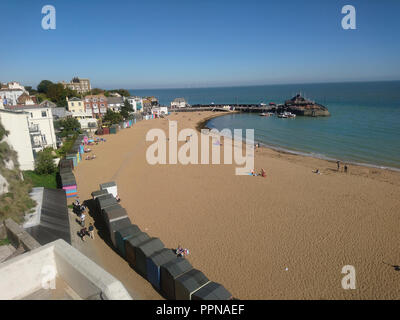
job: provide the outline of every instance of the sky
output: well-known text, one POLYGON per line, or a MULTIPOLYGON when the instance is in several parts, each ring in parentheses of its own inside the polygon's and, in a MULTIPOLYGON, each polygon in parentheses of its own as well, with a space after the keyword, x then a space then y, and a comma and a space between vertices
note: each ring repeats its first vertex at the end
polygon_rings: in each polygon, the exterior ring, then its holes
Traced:
POLYGON ((182 88, 268 84, 400 80, 400 18, 400 1, 396 0, 281 0, 277 1, 163 0, 159 1, 49 0, 2 0, 0 26, 0 82, 16 81, 35 87, 41 80, 46 79, 56 82, 64 80, 69 81, 75 76, 91 79, 92 87, 137 89, 154 88, 182 88), (53 5, 56 10, 56 30, 46 30, 42 29, 42 9, 43 5, 53 5), (343 17, 342 6, 352 4, 356 10, 356 30, 343 30, 341 23, 343 17))

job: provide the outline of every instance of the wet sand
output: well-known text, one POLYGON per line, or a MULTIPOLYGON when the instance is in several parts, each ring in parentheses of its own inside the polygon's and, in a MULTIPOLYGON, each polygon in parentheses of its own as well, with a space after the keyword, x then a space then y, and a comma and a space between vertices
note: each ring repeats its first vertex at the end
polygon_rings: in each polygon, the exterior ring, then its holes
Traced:
MULTIPOLYGON (((255 151, 255 168, 258 173, 262 167, 267 171, 267 178, 235 175, 236 164, 228 165, 149 165, 146 160, 146 149, 154 142, 145 142, 145 136, 150 128, 162 128, 168 135, 168 119, 154 119, 138 122, 133 128, 121 130, 117 135, 106 135, 107 142, 91 147, 97 159, 80 163, 75 171, 80 199, 89 199, 91 192, 98 189, 101 182, 116 181, 122 206, 126 208, 132 221, 151 236, 159 237, 167 247, 175 247, 179 244, 190 250, 189 261, 211 280, 221 283, 238 299, 396 299, 400 296, 399 273, 394 266, 400 265, 400 173, 391 171, 350 165, 348 174, 336 171, 336 164, 328 161, 283 153, 264 148, 255 151), (353 265, 356 271, 356 290, 345 290, 341 288, 342 270, 344 265, 353 265), (312 173, 317 167, 321 171, 320 175, 312 173)), ((141 293, 142 299, 160 299, 159 294, 101 239, 97 236, 94 242, 106 269, 123 282, 126 287, 141 293)), ((178 121, 178 129, 195 128, 204 118, 215 115, 211 112, 171 114, 169 119, 178 121)))

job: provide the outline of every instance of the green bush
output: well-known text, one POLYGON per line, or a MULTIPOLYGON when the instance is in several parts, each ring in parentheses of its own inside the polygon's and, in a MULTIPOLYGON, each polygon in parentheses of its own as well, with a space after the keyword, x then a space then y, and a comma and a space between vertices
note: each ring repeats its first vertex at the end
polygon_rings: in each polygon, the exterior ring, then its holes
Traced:
POLYGON ((38 174, 53 174, 56 170, 56 165, 55 165, 52 153, 53 150, 51 148, 47 148, 42 151, 38 152, 35 162, 35 172, 38 174))

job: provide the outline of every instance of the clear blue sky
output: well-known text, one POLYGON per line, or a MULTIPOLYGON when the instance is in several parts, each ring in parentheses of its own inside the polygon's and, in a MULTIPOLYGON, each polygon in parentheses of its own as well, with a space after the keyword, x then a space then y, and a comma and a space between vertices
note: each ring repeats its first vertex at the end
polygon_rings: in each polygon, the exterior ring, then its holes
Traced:
POLYGON ((87 0, 83 1, 67 0, 1 0, 0 82, 17 80, 26 85, 36 86, 41 79, 48 79, 53 81, 70 80, 73 76, 90 77, 93 87, 111 88, 120 87, 132 89, 141 88, 185 87, 320 82, 384 80, 400 80, 400 0, 321 0, 237 1, 201 0, 121 1, 87 0), (347 4, 355 5, 357 12, 357 30, 342 30, 341 25, 341 8, 347 4), (45 31, 41 27, 41 9, 46 3, 56 7, 56 30, 45 31))

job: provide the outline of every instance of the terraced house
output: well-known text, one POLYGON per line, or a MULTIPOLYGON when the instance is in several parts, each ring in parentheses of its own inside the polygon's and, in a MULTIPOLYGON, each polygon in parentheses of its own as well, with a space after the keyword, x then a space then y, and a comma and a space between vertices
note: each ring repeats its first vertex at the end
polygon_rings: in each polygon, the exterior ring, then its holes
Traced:
POLYGON ((85 113, 90 114, 91 114, 93 118, 97 118, 97 119, 102 117, 106 114, 108 106, 107 99, 103 94, 98 94, 100 95, 89 95, 84 97, 85 111, 85 113))

